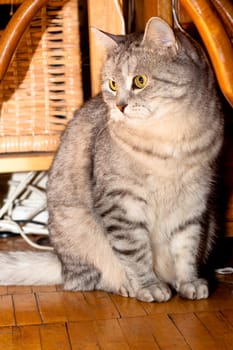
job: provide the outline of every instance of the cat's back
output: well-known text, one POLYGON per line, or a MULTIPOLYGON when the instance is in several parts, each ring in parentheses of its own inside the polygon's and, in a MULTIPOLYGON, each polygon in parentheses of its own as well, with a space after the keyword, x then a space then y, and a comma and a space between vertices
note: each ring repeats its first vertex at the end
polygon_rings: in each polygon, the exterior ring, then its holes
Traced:
MULTIPOLYGON (((75 148, 79 148, 84 143, 88 144, 94 137, 98 132, 98 130, 102 128, 106 122, 105 117, 106 117, 107 109, 101 95, 99 95, 86 102, 80 109, 75 112, 74 118, 70 120, 66 128, 61 137, 60 143, 57 154, 56 154, 54 163, 57 163, 59 158, 63 158, 62 159, 63 164, 72 160, 72 162, 76 159, 74 158, 75 152, 75 148), (68 158, 72 155, 72 159, 68 158)), ((53 171, 54 164, 52 168, 53 171)))
MULTIPOLYGON (((68 124, 62 136, 61 141, 61 145, 65 143, 67 138, 73 138, 80 142, 77 138, 77 132, 84 131, 85 134, 85 128, 92 130, 94 130, 99 127, 100 129, 106 121, 106 117, 107 109, 106 105, 103 100, 102 95, 98 95, 91 99, 84 104, 80 109, 75 112, 74 117, 68 124)), ((66 142, 70 143, 71 139, 66 142)), ((81 137, 81 135, 78 136, 81 137)))
POLYGON ((73 119, 68 124, 61 138, 59 147, 49 172, 48 185, 47 191, 48 195, 49 203, 56 202, 64 193, 71 194, 74 190, 74 179, 79 179, 79 182, 85 173, 86 178, 91 171, 92 155, 97 136, 104 127, 106 123, 107 108, 100 94, 84 104, 75 114, 73 119))

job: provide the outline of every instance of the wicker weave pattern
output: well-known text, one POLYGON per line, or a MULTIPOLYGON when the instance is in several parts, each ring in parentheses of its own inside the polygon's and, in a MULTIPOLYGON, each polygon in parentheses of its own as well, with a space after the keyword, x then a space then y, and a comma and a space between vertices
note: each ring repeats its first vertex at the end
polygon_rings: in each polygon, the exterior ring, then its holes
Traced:
MULTIPOLYGON (((55 1, 51 0, 48 5, 41 10, 33 20, 22 40, 12 61, 4 80, 0 85, 0 153, 38 151, 54 151, 58 146, 60 134, 68 120, 72 118, 74 110, 78 108, 82 102, 82 91, 79 42, 78 17, 77 0, 61 1, 55 1)), ((10 3, 6 0, 5 3, 10 3)))

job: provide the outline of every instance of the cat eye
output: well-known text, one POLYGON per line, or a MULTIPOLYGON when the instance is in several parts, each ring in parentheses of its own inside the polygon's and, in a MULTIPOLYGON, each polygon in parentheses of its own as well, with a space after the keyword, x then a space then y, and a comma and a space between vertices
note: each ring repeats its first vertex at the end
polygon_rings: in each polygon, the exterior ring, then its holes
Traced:
POLYGON ((134 77, 133 80, 133 87, 136 88, 141 89, 145 87, 147 83, 147 76, 145 75, 138 75, 134 77))
POLYGON ((117 91, 117 85, 115 81, 111 79, 109 81, 109 86, 112 91, 117 91))

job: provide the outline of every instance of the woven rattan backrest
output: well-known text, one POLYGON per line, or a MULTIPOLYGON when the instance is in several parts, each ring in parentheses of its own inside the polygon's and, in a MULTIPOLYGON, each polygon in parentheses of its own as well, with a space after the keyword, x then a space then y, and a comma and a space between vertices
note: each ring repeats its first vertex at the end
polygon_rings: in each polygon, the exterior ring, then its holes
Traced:
MULTIPOLYGON (((81 63, 79 43, 78 0, 60 1, 50 0, 48 4, 35 16, 20 43, 12 60, 4 79, 0 84, 0 153, 25 152, 36 151, 53 151, 57 148, 61 132, 72 117, 74 110, 78 108, 82 102, 81 63)), ((0 10, 3 3, 10 4, 9 0, 0 0, 0 10)))

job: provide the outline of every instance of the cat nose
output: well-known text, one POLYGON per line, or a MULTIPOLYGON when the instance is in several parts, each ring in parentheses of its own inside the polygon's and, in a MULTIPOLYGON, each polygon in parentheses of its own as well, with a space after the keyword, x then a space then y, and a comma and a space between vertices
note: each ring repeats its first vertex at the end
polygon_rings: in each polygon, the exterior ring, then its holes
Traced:
POLYGON ((117 108, 123 113, 125 109, 128 105, 129 104, 117 104, 117 108))

